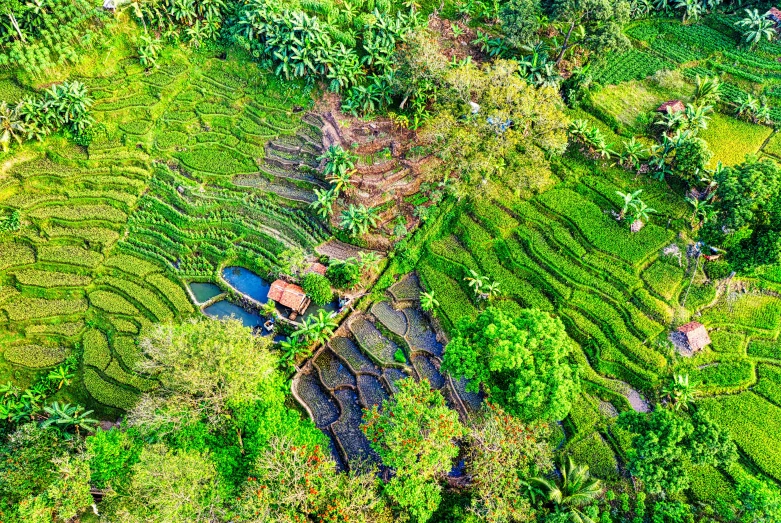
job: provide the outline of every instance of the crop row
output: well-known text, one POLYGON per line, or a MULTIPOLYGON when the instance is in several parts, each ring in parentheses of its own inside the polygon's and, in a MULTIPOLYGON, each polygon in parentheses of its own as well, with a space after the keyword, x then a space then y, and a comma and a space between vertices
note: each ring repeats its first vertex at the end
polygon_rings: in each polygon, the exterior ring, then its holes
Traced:
POLYGON ((83 348, 83 360, 84 364, 93 366, 103 371, 109 364, 111 360, 111 353, 108 341, 105 334, 101 331, 97 329, 90 329, 84 334, 82 342, 83 348))
POLYGON ((38 260, 57 263, 80 266, 94 269, 102 262, 103 257, 100 253, 77 246, 67 245, 43 245, 37 248, 38 260))
POLYGON ((53 366, 63 361, 67 355, 67 350, 59 346, 36 344, 26 344, 22 345, 10 345, 4 349, 3 355, 6 360, 12 363, 30 368, 44 368, 53 366))
POLYGON ((35 319, 78 314, 87 311, 87 302, 83 299, 54 299, 50 300, 41 298, 34 298, 22 296, 18 296, 10 301, 3 304, 1 308, 6 311, 10 320, 15 321, 26 321, 35 319))
POLYGON ((94 399, 103 404, 112 407, 128 410, 134 405, 138 398, 138 393, 104 380, 96 369, 87 366, 84 370, 84 384, 87 390, 94 399))
POLYGON ((97 282, 104 283, 121 291, 133 300, 141 304, 147 310, 151 313, 158 322, 165 322, 171 320, 174 315, 164 302, 161 301, 157 294, 138 284, 129 280, 106 275, 97 282))
POLYGON ((636 49, 602 58, 595 67, 593 75, 594 81, 602 85, 610 85, 632 80, 639 80, 647 77, 659 70, 673 68, 674 64, 670 61, 636 49))
POLYGON ((35 252, 31 247, 21 243, 9 241, 0 243, 0 271, 12 267, 31 264, 35 262, 35 252))
POLYGON ((139 312, 134 306, 121 296, 109 291, 101 290, 93 291, 89 296, 90 304, 106 312, 131 316, 138 316, 139 312))

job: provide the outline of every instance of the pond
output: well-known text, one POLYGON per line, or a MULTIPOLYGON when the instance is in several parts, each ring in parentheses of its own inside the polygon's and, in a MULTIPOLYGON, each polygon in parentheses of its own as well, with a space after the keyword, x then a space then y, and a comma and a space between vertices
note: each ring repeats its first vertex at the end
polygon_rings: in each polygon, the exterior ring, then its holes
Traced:
POLYGON ((317 305, 312 301, 305 311, 301 318, 302 320, 307 318, 311 315, 316 314, 318 310, 322 309, 329 313, 333 312, 337 312, 339 308, 338 300, 336 299, 331 302, 323 306, 317 305))
POLYGON ((232 287, 241 293, 261 303, 266 303, 268 299, 267 297, 270 287, 270 283, 263 278, 245 268, 244 267, 225 267, 222 272, 222 278, 232 287))
POLYGON ((216 285, 212 283, 205 283, 191 282, 189 286, 195 299, 198 304, 204 303, 217 296, 222 293, 222 290, 216 285))
POLYGON ((207 315, 214 318, 223 319, 234 317, 242 322, 244 326, 252 328, 260 326, 266 321, 259 314, 247 311, 241 307, 226 300, 222 300, 211 305, 205 308, 203 312, 207 315))

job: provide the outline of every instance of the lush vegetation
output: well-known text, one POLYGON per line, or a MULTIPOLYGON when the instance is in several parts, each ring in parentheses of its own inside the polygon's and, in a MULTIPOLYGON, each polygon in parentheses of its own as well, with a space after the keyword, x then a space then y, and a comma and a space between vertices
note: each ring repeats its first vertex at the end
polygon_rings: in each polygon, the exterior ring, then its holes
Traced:
POLYGON ((444 0, 249 0, 10 0, 0 3, 0 521, 230 522, 753 523, 781 520, 781 168, 781 70, 777 27, 766 2, 631 0, 444 0), (703 324, 711 342, 697 346, 676 328, 693 321, 703 324))

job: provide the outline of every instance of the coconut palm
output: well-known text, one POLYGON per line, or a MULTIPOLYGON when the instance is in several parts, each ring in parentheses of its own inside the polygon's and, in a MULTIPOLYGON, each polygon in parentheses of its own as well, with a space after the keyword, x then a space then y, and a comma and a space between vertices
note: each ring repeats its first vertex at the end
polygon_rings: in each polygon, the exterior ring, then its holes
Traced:
POLYGON ((595 501, 602 489, 601 482, 597 479, 591 478, 588 465, 576 465, 568 455, 566 462, 560 469, 561 479, 558 483, 546 478, 535 478, 531 481, 538 486, 553 508, 554 514, 560 514, 567 521, 574 523, 595 523, 582 509, 583 509, 595 501))
POLYGON ((323 219, 327 219, 333 212, 333 203, 336 201, 337 195, 335 190, 332 188, 328 190, 322 189, 314 189, 316 200, 311 203, 310 207, 315 210, 318 216, 323 219))
POLYGON ((421 293, 420 298, 420 302, 421 308, 425 311, 432 312, 435 308, 439 307, 439 303, 435 296, 433 291, 431 292, 425 292, 421 293))
POLYGON ((692 403, 697 394, 696 386, 690 382, 688 374, 677 374, 673 376, 673 382, 663 389, 663 393, 670 402, 670 405, 676 410, 684 409, 688 411, 688 406, 692 403))
POLYGON ((97 429, 98 420, 89 417, 93 411, 91 410, 84 410, 84 407, 76 405, 71 405, 67 403, 61 404, 55 401, 49 406, 43 408, 44 412, 48 413, 48 418, 41 423, 41 427, 45 428, 53 426, 59 429, 68 438, 69 436, 68 429, 74 428, 78 436, 82 429, 87 432, 93 432, 97 429))
POLYGON ((25 125, 19 113, 19 106, 11 106, 3 100, 0 104, 0 146, 3 152, 7 152, 13 139, 19 144, 22 144, 22 138, 25 132, 25 125))
POLYGON ((745 9, 746 16, 735 24, 745 28, 743 35, 744 40, 753 48, 764 39, 771 41, 775 36, 775 30, 772 21, 767 18, 765 14, 760 14, 757 9, 745 9))
POLYGON ((630 208, 635 205, 640 201, 638 197, 644 190, 640 189, 632 192, 623 193, 619 191, 615 193, 621 197, 623 201, 623 205, 621 210, 619 214, 619 220, 623 220, 623 219, 630 208))
POLYGON ((710 104, 719 102, 721 97, 722 82, 717 76, 711 77, 702 77, 698 74, 695 79, 695 89, 693 97, 693 101, 696 103, 708 103, 710 104))

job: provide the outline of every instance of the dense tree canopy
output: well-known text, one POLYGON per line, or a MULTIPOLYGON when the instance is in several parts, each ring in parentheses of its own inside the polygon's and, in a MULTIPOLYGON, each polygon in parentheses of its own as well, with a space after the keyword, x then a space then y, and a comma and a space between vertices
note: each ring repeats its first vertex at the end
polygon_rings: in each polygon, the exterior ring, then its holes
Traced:
POLYGON ((436 480, 451 469, 453 461, 458 454, 458 447, 455 440, 463 436, 465 431, 458 419, 457 413, 447 407, 441 392, 431 389, 428 380, 417 382, 411 377, 396 382, 399 392, 383 403, 381 410, 375 405, 371 410, 365 411, 363 429, 373 449, 378 453, 384 464, 394 469, 395 475, 385 486, 385 491, 390 498, 395 501, 404 513, 408 513, 417 521, 423 523, 428 520, 439 504, 441 487, 436 480))
POLYGON ((545 420, 560 420, 566 417, 579 390, 579 380, 567 360, 573 345, 560 320, 545 312, 528 308, 513 316, 497 308, 489 307, 472 322, 464 322, 459 327, 458 333, 447 346, 442 366, 444 370, 457 377, 464 376, 471 381, 470 386, 475 390, 481 386, 492 401, 504 407, 508 412, 526 421, 545 420))
POLYGON ((728 434, 703 414, 697 413, 692 416, 691 420, 664 409, 657 409, 651 414, 631 412, 622 414, 619 420, 619 425, 633 432, 632 448, 628 454, 628 467, 631 473, 642 480, 650 493, 670 492, 678 492, 686 488, 690 481, 684 465, 685 461, 716 466, 728 464, 737 458, 737 451, 728 434))

